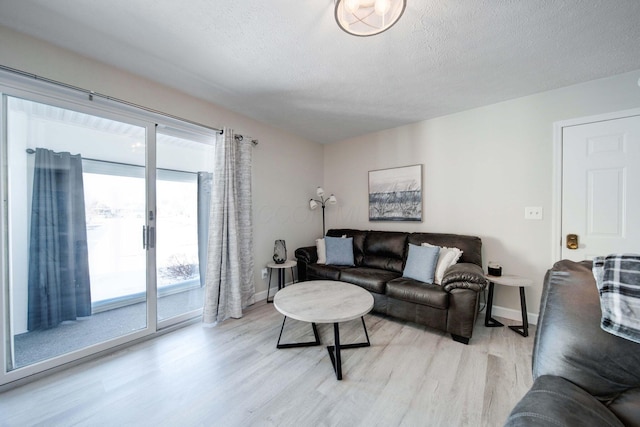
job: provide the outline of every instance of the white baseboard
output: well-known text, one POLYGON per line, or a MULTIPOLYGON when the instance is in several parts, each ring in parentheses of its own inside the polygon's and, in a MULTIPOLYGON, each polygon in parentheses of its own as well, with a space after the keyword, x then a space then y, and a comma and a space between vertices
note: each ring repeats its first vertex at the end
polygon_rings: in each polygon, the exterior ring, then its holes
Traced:
POLYGON ((267 293, 266 289, 265 291, 263 291, 255 293, 254 298, 256 302, 266 299, 267 293))
MULTIPOLYGON (((256 302, 264 300, 266 300, 267 296, 267 290, 265 290, 255 294, 255 300, 256 302)), ((275 295, 274 290, 275 289, 271 289, 269 293, 270 298, 271 297, 274 295, 275 295)), ((275 288, 276 293, 277 292, 277 288, 275 288)))
MULTIPOLYGON (((492 308, 492 316, 502 317, 508 319, 516 321, 522 321, 522 316, 521 311, 494 305, 492 308)), ((529 324, 537 325, 538 317, 538 313, 533 313, 527 312, 527 317, 529 324)), ((485 313, 484 312, 480 314, 484 317, 485 313)))
MULTIPOLYGON (((521 311, 494 305, 492 309, 492 315, 516 321, 521 321, 522 318, 521 311)), ((528 321, 530 324, 537 325, 538 317, 538 313, 533 313, 527 312, 528 321)), ((255 294, 255 302, 259 301, 266 300, 267 296, 267 290, 265 290, 255 294)), ((269 295, 271 299, 274 296, 278 290, 277 286, 270 288, 269 295)), ((485 312, 479 313, 484 319, 485 312)), ((287 286, 291 284, 291 281, 285 284, 287 286)))

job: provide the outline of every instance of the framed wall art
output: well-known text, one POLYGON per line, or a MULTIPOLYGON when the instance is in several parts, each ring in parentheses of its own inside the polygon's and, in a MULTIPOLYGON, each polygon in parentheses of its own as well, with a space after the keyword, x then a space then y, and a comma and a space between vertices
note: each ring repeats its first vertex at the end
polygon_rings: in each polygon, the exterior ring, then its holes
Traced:
POLYGON ((369 221, 422 221, 422 164, 402 167, 369 171, 369 221))

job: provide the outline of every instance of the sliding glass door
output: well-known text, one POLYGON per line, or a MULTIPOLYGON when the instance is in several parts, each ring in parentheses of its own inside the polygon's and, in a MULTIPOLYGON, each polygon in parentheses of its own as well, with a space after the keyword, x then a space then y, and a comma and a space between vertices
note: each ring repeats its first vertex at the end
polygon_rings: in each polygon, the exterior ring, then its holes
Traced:
POLYGON ((9 333, 6 370, 12 371, 86 349, 97 348, 103 343, 149 332, 148 314, 149 310, 147 266, 148 251, 142 244, 142 232, 148 230, 146 167, 147 130, 144 126, 16 97, 6 96, 6 180, 7 208, 5 241, 8 257, 8 309, 4 317, 9 333))
POLYGON ((213 147, 215 135, 182 130, 166 126, 159 126, 156 134, 157 144, 156 198, 157 202, 157 238, 156 242, 158 311, 157 317, 161 325, 171 324, 201 314, 203 305, 206 258, 207 254, 209 206, 213 159, 213 147))
POLYGON ((208 225, 215 132, 174 119, 79 99, 73 95, 50 97, 19 88, 5 88, 0 96, 0 138, 3 142, 0 152, 0 193, 3 199, 1 244, 2 290, 0 294, 3 368, 0 385, 150 335, 161 329, 202 315, 208 240, 208 225))

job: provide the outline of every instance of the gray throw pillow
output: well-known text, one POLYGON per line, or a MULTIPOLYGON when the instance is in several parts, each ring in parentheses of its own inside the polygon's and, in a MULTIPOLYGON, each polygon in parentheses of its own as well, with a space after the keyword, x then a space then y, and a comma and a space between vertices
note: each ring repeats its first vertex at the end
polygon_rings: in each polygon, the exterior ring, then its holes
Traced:
POLYGON ((326 265, 337 265, 354 266, 353 245, 353 238, 345 238, 329 237, 325 237, 326 255, 326 265))
POLYGON ((440 248, 436 247, 420 246, 409 244, 409 249, 406 264, 403 273, 403 277, 409 278, 427 283, 434 283, 435 271, 438 259, 440 248))

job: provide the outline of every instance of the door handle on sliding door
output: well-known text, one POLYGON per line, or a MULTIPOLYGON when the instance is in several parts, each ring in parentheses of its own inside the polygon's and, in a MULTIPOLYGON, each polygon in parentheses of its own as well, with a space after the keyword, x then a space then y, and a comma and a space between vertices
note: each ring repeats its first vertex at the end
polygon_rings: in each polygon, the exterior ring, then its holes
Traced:
POLYGON ((147 234, 147 249, 150 249, 155 247, 155 227, 151 226, 150 225, 147 229, 148 233, 147 234))
POLYGON ((151 226, 147 227, 143 225, 142 230, 142 237, 143 249, 150 249, 155 247, 155 227, 151 226))

